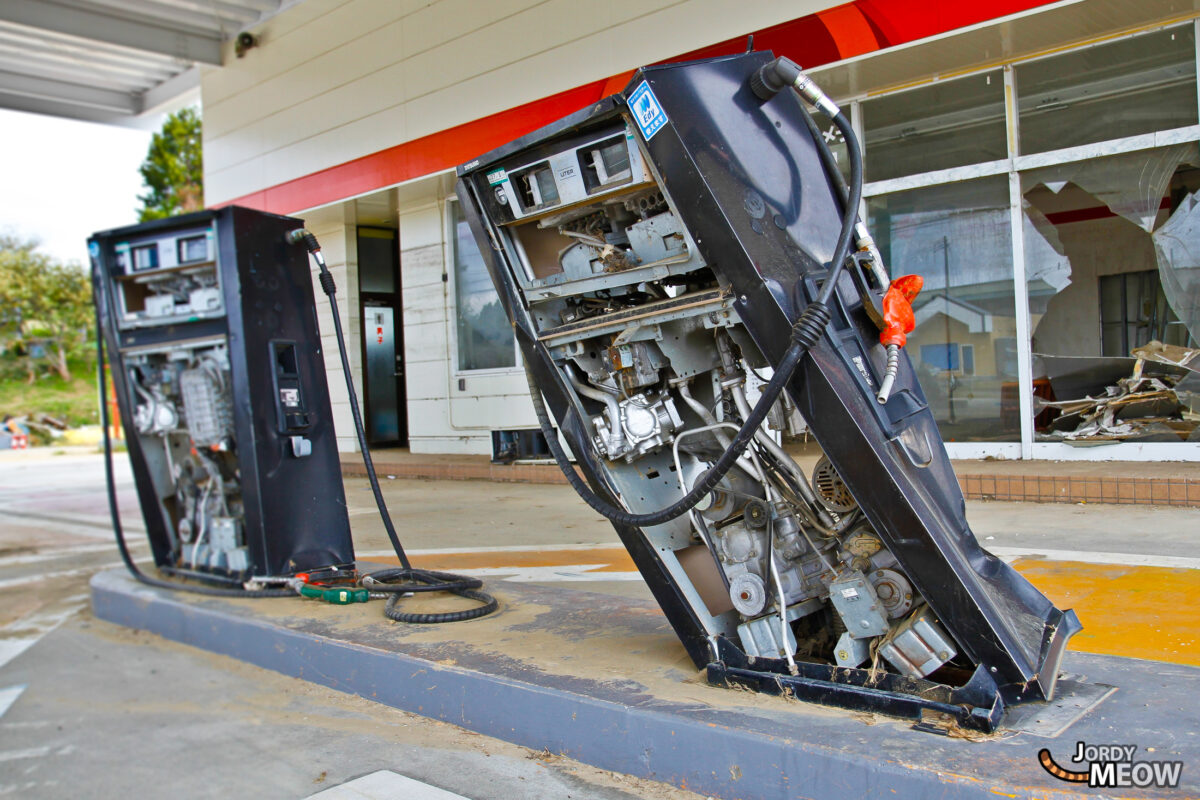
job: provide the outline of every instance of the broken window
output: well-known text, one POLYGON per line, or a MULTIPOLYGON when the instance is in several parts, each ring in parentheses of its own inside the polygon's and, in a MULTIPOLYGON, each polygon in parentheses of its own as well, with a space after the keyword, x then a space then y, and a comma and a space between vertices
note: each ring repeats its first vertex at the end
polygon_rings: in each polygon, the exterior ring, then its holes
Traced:
POLYGON ((908 352, 945 441, 1016 441, 1019 437, 1015 311, 1007 177, 993 177, 877 196, 868 200, 871 230, 893 275, 921 274, 925 287, 913 305, 917 327, 909 337, 908 352))
POLYGON ((1145 357, 1146 348, 1169 346, 1177 360, 1195 344, 1189 325, 1194 326, 1197 282, 1200 248, 1200 224, 1193 221, 1194 191, 1200 187, 1200 154, 1193 143, 1049 167, 1021 174, 1025 213, 1024 244, 1030 317, 1036 437, 1041 441, 1182 441, 1193 435, 1197 420, 1174 392, 1188 368, 1145 357))

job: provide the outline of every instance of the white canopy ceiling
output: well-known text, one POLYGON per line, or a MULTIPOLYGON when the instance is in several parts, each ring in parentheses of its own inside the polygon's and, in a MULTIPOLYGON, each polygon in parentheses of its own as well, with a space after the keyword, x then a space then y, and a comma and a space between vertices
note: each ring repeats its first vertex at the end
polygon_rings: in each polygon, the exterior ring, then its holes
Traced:
POLYGON ((0 108, 107 123, 138 126, 150 114, 194 91, 199 85, 199 65, 221 65, 222 44, 281 10, 289 0, 0 0, 0 108))

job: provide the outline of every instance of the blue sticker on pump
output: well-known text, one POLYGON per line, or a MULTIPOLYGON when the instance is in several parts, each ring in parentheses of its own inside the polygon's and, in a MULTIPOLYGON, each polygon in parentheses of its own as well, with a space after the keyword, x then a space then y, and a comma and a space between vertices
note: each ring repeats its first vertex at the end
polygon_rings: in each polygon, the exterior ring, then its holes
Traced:
POLYGON ((668 118, 648 84, 644 82, 630 95, 628 103, 634 119, 647 142, 660 130, 665 126, 668 118))

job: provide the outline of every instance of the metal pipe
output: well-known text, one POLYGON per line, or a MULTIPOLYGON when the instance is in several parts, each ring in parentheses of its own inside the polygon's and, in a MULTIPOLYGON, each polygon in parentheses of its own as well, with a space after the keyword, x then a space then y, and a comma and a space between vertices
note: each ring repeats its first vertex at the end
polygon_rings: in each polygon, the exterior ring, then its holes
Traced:
MULTIPOLYGON (((827 527, 832 527, 834 522, 817 498, 803 472, 780 445, 765 431, 760 428, 755 434, 755 440, 773 455, 780 464, 794 479, 804 501, 814 509, 820 522, 827 527)), ((740 415, 745 419, 750 412, 750 407, 742 386, 735 386, 730 390, 740 415)))
POLYGON ((570 382, 579 394, 602 403, 606 405, 610 422, 607 449, 610 458, 616 458, 622 449, 623 437, 619 404, 616 396, 603 391, 593 386, 585 384, 577 378, 572 368, 568 366, 565 371, 570 382))
MULTIPOLYGON (((681 382, 675 387, 688 406, 706 423, 707 429, 711 430, 723 448, 727 449, 731 446, 732 439, 723 432, 724 424, 720 423, 710 411, 691 395, 687 382, 681 382)), ((748 454, 743 454, 738 463, 755 478, 764 484, 766 479, 765 473, 759 471, 757 463, 752 462, 748 454)))
POLYGON ((788 664, 789 672, 793 675, 798 675, 798 670, 792 654, 788 647, 788 635, 786 598, 777 566, 775 562, 774 545, 774 519, 768 519, 768 544, 766 556, 770 573, 776 588, 778 598, 777 602, 780 625, 781 645, 788 664))
MULTIPOLYGON (((714 424, 686 430, 677 434, 672 445, 672 450, 676 472, 682 490, 686 493, 688 489, 684 482, 681 464, 678 453, 680 441, 688 436, 711 431, 720 428, 730 428, 736 431, 739 427, 733 422, 718 422, 714 424)), ((747 455, 753 461, 748 467, 752 473, 765 476, 765 471, 752 454, 747 455)), ((774 493, 768 481, 760 479, 766 493, 768 501, 773 501, 774 493)))
MULTIPOLYGON (((820 523, 830 528, 834 522, 819 502, 808 483, 807 478, 795 463, 770 435, 760 427, 755 431, 754 438, 777 459, 797 483, 803 500, 814 509, 820 523)), ((728 335, 717 334, 716 341, 723 368, 727 376, 736 376, 737 380, 728 379, 729 389, 740 414, 743 419, 749 419, 751 410, 744 393, 744 374, 736 366, 730 346, 728 335)), ((763 485, 770 485, 765 479, 763 485)), ((763 472, 764 480, 767 473, 763 472)))

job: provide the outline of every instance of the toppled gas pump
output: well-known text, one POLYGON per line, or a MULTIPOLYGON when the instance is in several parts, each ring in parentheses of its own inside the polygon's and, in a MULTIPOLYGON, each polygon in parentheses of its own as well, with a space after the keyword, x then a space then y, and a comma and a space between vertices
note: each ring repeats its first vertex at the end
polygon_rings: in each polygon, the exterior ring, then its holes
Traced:
POLYGON ((980 548, 966 522, 964 502, 934 420, 902 347, 921 280, 913 275, 891 282, 857 212, 861 188, 861 158, 845 117, 795 65, 763 52, 638 70, 626 90, 459 167, 457 192, 522 351, 540 423, 558 463, 585 501, 610 519, 692 659, 714 683, 734 683, 808 700, 911 717, 937 711, 968 727, 992 731, 1010 704, 1051 698, 1067 639, 1081 628, 1073 612, 1059 610, 1009 566, 980 548), (853 163, 847 188, 801 97, 844 126, 853 163), (796 432, 806 425, 824 452, 809 473, 794 462, 769 429, 796 432), (557 438, 562 434, 587 482, 577 476, 557 438))

